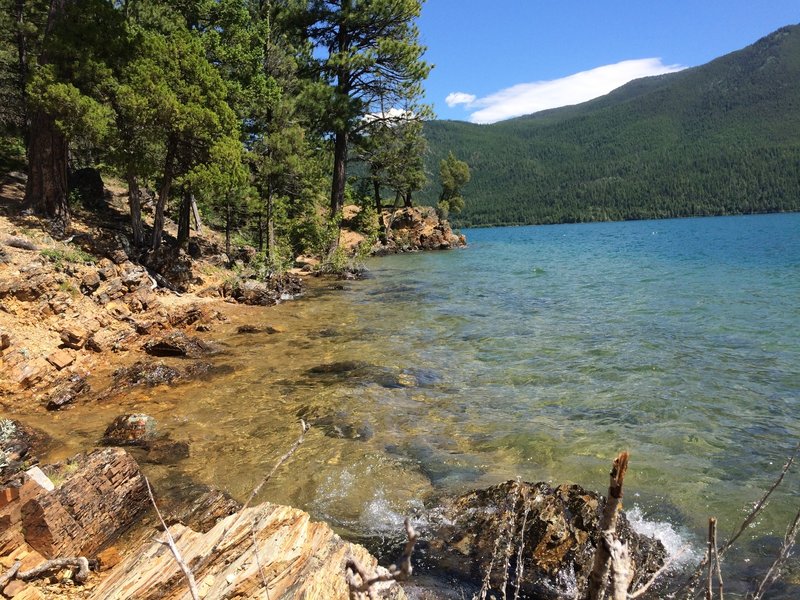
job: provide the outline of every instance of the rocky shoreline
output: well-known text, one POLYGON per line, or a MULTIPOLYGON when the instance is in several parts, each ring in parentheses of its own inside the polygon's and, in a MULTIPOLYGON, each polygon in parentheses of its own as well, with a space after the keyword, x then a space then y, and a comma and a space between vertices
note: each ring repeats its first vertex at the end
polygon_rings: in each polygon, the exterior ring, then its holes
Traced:
MULTIPOLYGON (((231 319, 240 304, 271 305, 300 294, 314 261, 283 276, 264 281, 241 276, 232 280, 214 239, 197 238, 189 252, 138 256, 112 226, 75 218, 72 238, 58 242, 44 233, 37 219, 19 212, 20 184, 11 180, 0 191, 0 404, 0 592, 5 598, 186 598, 187 588, 176 561, 164 544, 163 533, 155 518, 140 464, 170 465, 189 454, 187 443, 157 435, 156 425, 147 414, 121 414, 109 424, 97 448, 54 464, 38 464, 52 444, 45 433, 13 418, 20 408, 43 419, 76 403, 113 402, 137 389, 214 376, 221 368, 212 357, 221 349, 213 342, 214 330, 231 319), (53 559, 71 559, 35 576, 30 574, 53 559)), ((455 588, 409 584, 408 598, 452 598, 453 590, 520 591, 524 597, 563 598, 585 589, 590 560, 598 543, 602 497, 578 487, 510 482, 430 506, 416 557, 427 572, 460 582, 455 588)), ((313 523, 304 511, 268 503, 246 508, 221 491, 193 484, 191 498, 154 493, 177 544, 195 576, 202 598, 350 598, 344 566, 355 558, 368 573, 386 574, 364 547, 342 540, 325 523, 313 523)), ((382 214, 384 235, 372 250, 374 254, 460 247, 466 243, 430 210, 414 208, 382 214)), ((665 559, 664 547, 631 531, 622 518, 621 535, 634 551, 638 579, 649 577, 665 559)), ((407 598, 399 584, 389 581, 375 592, 382 598, 407 598)), ((274 327, 243 324, 237 333, 281 333, 274 327)))

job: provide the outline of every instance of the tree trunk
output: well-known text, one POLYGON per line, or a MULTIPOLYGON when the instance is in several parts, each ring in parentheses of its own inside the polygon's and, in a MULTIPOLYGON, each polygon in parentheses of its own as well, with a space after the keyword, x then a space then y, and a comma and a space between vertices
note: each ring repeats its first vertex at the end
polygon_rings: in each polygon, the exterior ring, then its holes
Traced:
POLYGON ((349 135, 347 131, 340 131, 335 134, 334 162, 332 186, 331 199, 331 218, 335 218, 337 214, 343 208, 346 180, 346 164, 349 135))
POLYGON ((172 183, 176 148, 176 144, 175 140, 169 139, 168 144, 163 176, 155 209, 153 230, 152 249, 157 250, 160 246, 162 241, 164 224, 164 212, 172 183))
POLYGON ((132 172, 128 172, 126 177, 129 191, 129 200, 128 200, 130 211, 133 241, 134 247, 141 248, 144 243, 144 235, 141 211, 141 195, 137 177, 132 172))
POLYGON ((18 57, 18 81, 21 97, 21 104, 22 116, 21 123, 25 142, 27 148, 29 131, 27 92, 26 87, 28 76, 27 39, 25 32, 25 0, 16 0, 15 7, 16 26, 17 28, 16 37, 18 57))
POLYGON ((403 197, 404 201, 404 207, 408 208, 412 208, 413 205, 412 200, 412 192, 410 191, 406 191, 403 197))
POLYGON ((270 188, 267 199, 267 256, 271 262, 275 257, 275 249, 276 243, 274 225, 274 213, 273 194, 270 188))
POLYGON ((58 233, 64 233, 69 224, 67 159, 68 159, 68 146, 66 138, 58 129, 53 118, 40 110, 36 110, 32 116, 28 149, 28 176, 24 203, 38 213, 53 220, 53 230, 58 233))
POLYGON ((190 231, 191 193, 190 188, 186 185, 183 191, 178 221, 177 247, 182 248, 189 239, 190 231))
POLYGON ((231 262, 231 233, 232 211, 231 203, 229 198, 226 198, 226 209, 225 230, 225 234, 226 254, 228 258, 229 262, 231 262))
POLYGON ((380 190, 381 186, 380 182, 377 178, 373 178, 372 180, 374 192, 374 200, 376 212, 380 215, 382 208, 382 202, 380 190))
POLYGON ((191 193, 190 200, 191 208, 195 225, 195 230, 199 235, 202 231, 202 227, 201 218, 195 197, 191 193))

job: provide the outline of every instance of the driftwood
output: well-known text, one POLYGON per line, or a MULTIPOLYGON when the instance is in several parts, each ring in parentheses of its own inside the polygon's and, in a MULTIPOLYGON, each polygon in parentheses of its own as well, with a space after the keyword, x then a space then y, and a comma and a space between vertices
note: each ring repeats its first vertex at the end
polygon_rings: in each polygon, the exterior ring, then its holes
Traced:
POLYGON ((389 566, 384 572, 370 575, 360 562, 352 556, 348 559, 346 567, 346 578, 351 600, 360 600, 366 597, 373 600, 378 598, 375 586, 380 583, 399 581, 408 577, 412 574, 411 555, 419 535, 412 527, 408 518, 404 522, 407 540, 403 553, 397 563, 389 566))
POLYGON ((175 541, 159 510, 152 492, 149 481, 145 476, 145 482, 151 503, 164 530, 165 534, 166 542, 161 542, 167 544, 182 572, 187 580, 192 598, 194 600, 199 600, 199 594, 195 580, 192 571, 185 562, 175 543, 175 541))
POLYGON ((28 571, 19 571, 16 575, 17 579, 24 581, 29 581, 37 578, 46 573, 66 568, 79 568, 78 572, 74 576, 74 580, 78 583, 84 583, 88 577, 90 565, 86 557, 81 556, 79 557, 69 557, 49 560, 28 571))
MULTIPOLYGON (((593 568, 589 578, 589 600, 603 600, 606 596, 607 583, 612 564, 612 552, 606 540, 610 538, 615 539, 616 527, 623 494, 624 477, 627 471, 629 456, 628 452, 622 452, 614 461, 610 475, 609 491, 600 525, 603 536, 598 543, 594 559, 593 568)), ((616 594, 613 600, 618 600, 616 594)), ((618 558, 620 553, 617 551, 618 558)))

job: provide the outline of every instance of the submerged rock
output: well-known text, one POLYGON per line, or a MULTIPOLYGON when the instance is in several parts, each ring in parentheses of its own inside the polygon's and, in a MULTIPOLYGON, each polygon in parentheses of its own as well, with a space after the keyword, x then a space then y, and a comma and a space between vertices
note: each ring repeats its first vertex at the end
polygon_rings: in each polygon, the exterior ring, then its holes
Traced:
POLYGON ((144 385, 152 387, 159 385, 172 383, 180 379, 183 375, 179 369, 159 363, 150 363, 139 361, 128 367, 116 369, 113 374, 115 387, 128 386, 144 385))
POLYGON ((173 332, 159 339, 152 340, 144 344, 143 349, 149 354, 153 356, 164 357, 197 357, 206 354, 212 353, 214 349, 211 345, 195 337, 188 336, 181 332, 173 332))
POLYGON ((90 391, 90 386, 85 376, 77 374, 73 374, 62 384, 58 386, 49 397, 46 403, 46 410, 53 411, 59 410, 70 404, 74 403, 79 396, 90 391))
MULTIPOLYGON (((491 590, 502 595, 513 594, 518 586, 522 596, 558 600, 585 596, 596 546, 600 538, 599 526, 604 500, 603 496, 574 485, 564 485, 554 488, 545 483, 529 483, 510 481, 490 488, 473 492, 447 502, 442 506, 440 524, 434 526, 429 548, 430 558, 434 565, 460 577, 479 584, 487 575, 491 590)), ((632 530, 624 514, 620 514, 617 532, 620 538, 629 545, 634 573, 632 588, 645 582, 665 561, 666 551, 660 541, 638 534, 632 530)))
POLYGON ((145 414, 127 414, 116 417, 112 423, 108 426, 100 443, 104 445, 115 446, 127 446, 131 445, 142 446, 155 439, 156 435, 156 424, 155 419, 145 414))
POLYGON ((163 465, 174 464, 184 459, 189 457, 189 443, 164 439, 149 441, 144 443, 144 448, 148 450, 144 460, 149 463, 163 465))
POLYGON ((29 466, 38 463, 37 456, 44 451, 50 441, 49 436, 44 432, 24 424, 17 420, 5 419, 0 419, 0 482, 17 473, 23 465, 29 466))

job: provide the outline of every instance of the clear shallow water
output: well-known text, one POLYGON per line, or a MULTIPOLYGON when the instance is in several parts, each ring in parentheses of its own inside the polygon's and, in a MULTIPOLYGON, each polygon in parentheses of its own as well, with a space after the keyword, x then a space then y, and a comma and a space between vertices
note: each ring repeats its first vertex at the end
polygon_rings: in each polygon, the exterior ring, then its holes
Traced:
MULTIPOLYGON (((152 413, 172 436, 191 442, 192 458, 176 467, 153 467, 154 474, 170 478, 182 472, 245 497, 299 434, 299 417, 316 423, 301 449, 263 493, 264 499, 292 503, 348 532, 398 531, 402 515, 420 507, 423 501, 519 476, 530 481, 574 482, 603 491, 612 457, 623 448, 632 453, 625 505, 637 508, 639 518, 667 522, 685 543, 701 546, 708 516, 718 516, 723 539, 776 475, 800 435, 800 214, 495 229, 466 231, 471 247, 462 251, 387 257, 368 263, 373 277, 272 309, 243 311, 242 321, 278 326, 280 334, 235 335, 235 322, 212 334, 228 345, 221 362, 234 366, 235 373, 206 382, 134 393, 107 411, 138 410, 152 413), (315 367, 346 361, 343 372, 314 372, 315 367)), ((752 560, 731 577, 747 578, 763 571, 763 561, 799 504, 800 477, 794 475, 742 546, 752 560)), ((95 407, 89 415, 77 408, 55 417, 73 430, 75 440, 98 439, 110 416, 95 407)))

